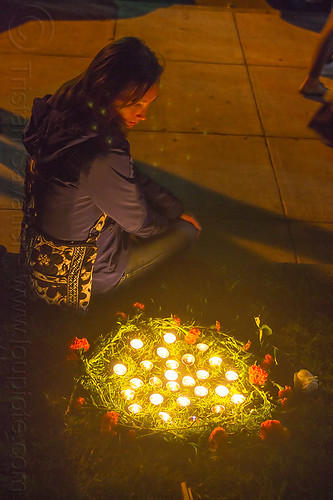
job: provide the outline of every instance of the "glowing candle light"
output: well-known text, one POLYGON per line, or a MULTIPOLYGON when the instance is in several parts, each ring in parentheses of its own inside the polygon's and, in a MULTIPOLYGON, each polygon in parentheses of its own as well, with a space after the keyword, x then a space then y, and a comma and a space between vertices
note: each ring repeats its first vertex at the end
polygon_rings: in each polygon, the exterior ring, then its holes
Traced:
POLYGON ((170 381, 166 383, 166 385, 167 389, 168 389, 173 392, 175 392, 179 390, 180 386, 177 382, 173 381, 170 381))
POLYGON ((166 379, 169 380, 173 381, 178 379, 178 373, 176 371, 172 370, 166 370, 164 374, 166 379))
POLYGON ((245 397, 243 395, 239 394, 234 394, 231 398, 231 402, 235 404, 240 404, 244 402, 245 401, 245 397))
POLYGON ((154 376, 149 379, 149 384, 157 387, 161 387, 162 385, 162 381, 158 377, 154 376))
POLYGON ((218 414, 218 413, 222 413, 225 409, 226 408, 222 405, 214 405, 211 409, 212 412, 218 414))
POLYGON ((188 417, 188 422, 189 422, 191 423, 196 421, 197 419, 197 417, 193 415, 193 416, 188 417))
POLYGON ((160 348, 157 348, 157 352, 158 356, 160 356, 162 358, 167 358, 169 356, 169 352, 166 348, 162 347, 158 347, 160 348))
POLYGON ((160 405, 164 400, 163 396, 160 394, 158 394, 154 393, 156 394, 151 394, 149 400, 150 398, 150 402, 155 405, 160 405))
POLYGON ((130 345, 135 349, 139 349, 143 347, 143 342, 139 339, 133 339, 132 341, 131 339, 130 345))
POLYGON ((198 343, 200 344, 196 344, 198 345, 196 346, 199 351, 204 352, 210 347, 207 344, 203 343, 198 343))
POLYGON ((171 422, 172 420, 171 416, 168 413, 164 412, 159 412, 159 417, 165 422, 171 422))
POLYGON ((129 383, 131 388, 133 389, 137 389, 143 386, 144 384, 144 383, 141 379, 137 378, 132 378, 129 383))
POLYGON ((234 381, 238 379, 238 374, 236 372, 232 371, 228 371, 225 373, 225 377, 230 381, 234 381))
POLYGON ((142 411, 142 407, 138 404, 134 404, 136 403, 132 404, 128 407, 128 410, 132 413, 136 414, 142 411))
POLYGON ((122 390, 121 393, 125 400, 132 400, 134 398, 135 392, 133 389, 124 389, 126 390, 122 390))
POLYGON ((183 386, 194 387, 196 384, 195 380, 190 376, 184 376, 182 380, 182 384, 183 386))
POLYGON ((195 361, 195 357, 191 354, 187 353, 182 356, 182 363, 188 366, 189 366, 193 365, 195 361))
POLYGON ((166 363, 166 367, 170 369, 175 370, 179 367, 179 363, 175 360, 167 360, 166 363))
POLYGON ((205 397, 208 393, 208 389, 206 387, 200 386, 196 386, 194 389, 194 394, 199 397, 205 397))
POLYGON ((190 403, 191 403, 189 398, 182 396, 178 398, 177 399, 177 404, 182 407, 185 407, 190 405, 190 403))
POLYGON ((220 385, 215 388, 215 393, 221 397, 225 397, 229 392, 229 390, 226 386, 220 385))
POLYGON ((144 369, 148 371, 150 371, 153 367, 153 363, 151 361, 145 360, 141 362, 140 361, 140 366, 144 369))
POLYGON ((209 364, 212 366, 216 367, 221 365, 222 363, 222 359, 220 357, 216 356, 209 358, 209 364))
POLYGON ((127 371, 127 369, 125 365, 121 364, 116 364, 113 368, 113 370, 115 374, 120 376, 124 375, 127 371))
POLYGON ((171 344, 175 342, 176 340, 176 335, 174 333, 170 332, 165 332, 163 337, 165 342, 169 344, 171 344))
POLYGON ((205 370, 198 370, 196 373, 196 377, 200 380, 205 380, 209 378, 209 372, 205 370))

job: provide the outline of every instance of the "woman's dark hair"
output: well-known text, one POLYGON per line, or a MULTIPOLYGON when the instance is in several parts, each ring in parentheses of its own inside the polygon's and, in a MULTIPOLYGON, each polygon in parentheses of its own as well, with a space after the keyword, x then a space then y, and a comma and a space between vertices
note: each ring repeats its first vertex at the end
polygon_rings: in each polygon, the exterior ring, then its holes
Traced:
POLYGON ((64 84, 53 96, 53 102, 56 108, 69 114, 76 123, 89 121, 93 127, 108 129, 119 126, 119 121, 114 105, 114 101, 121 96, 126 104, 136 103, 160 77, 164 68, 150 48, 142 41, 133 37, 126 37, 109 44, 97 54, 84 73, 64 84))

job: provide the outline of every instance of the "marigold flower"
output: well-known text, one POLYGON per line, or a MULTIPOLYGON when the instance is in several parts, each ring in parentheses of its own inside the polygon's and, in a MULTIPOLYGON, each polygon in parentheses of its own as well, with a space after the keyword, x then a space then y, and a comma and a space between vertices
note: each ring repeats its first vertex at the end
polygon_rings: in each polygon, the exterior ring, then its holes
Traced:
POLYGON ((293 396, 294 392, 291 386, 285 386, 285 388, 280 390, 278 393, 278 398, 280 398, 282 406, 286 405, 293 396))
POLYGON ((120 316, 124 321, 125 319, 126 321, 127 317, 126 313, 119 311, 117 311, 116 314, 116 316, 120 316))
POLYGON ((211 433, 209 437, 209 442, 210 448, 211 448, 217 451, 223 449, 227 445, 228 439, 228 435, 225 430, 221 427, 216 427, 211 433))
POLYGON ((193 327, 186 335, 184 338, 185 341, 189 344, 195 344, 200 334, 200 330, 196 328, 193 327))
POLYGON ((268 375, 266 371, 261 368, 263 367, 255 365, 252 365, 249 369, 249 379, 250 383, 261 386, 262 385, 267 381, 268 375))
POLYGON ((279 420, 267 420, 262 422, 260 427, 259 434, 260 438, 264 441, 271 444, 276 444, 282 441, 286 441, 290 438, 290 434, 287 428, 283 426, 279 420))
POLYGON ((173 320, 176 324, 180 325, 181 322, 179 317, 177 316, 173 316, 173 320))
POLYGON ((80 339, 76 337, 72 339, 70 346, 69 345, 70 350, 75 351, 75 350, 84 349, 86 352, 90 347, 90 345, 87 339, 86 338, 82 338, 80 339))
POLYGON ((73 409, 79 411, 80 411, 85 404, 86 401, 85 398, 81 397, 79 397, 74 401, 73 405, 73 409))
POLYGON ((133 305, 133 307, 137 307, 139 309, 144 310, 145 307, 144 304, 137 302, 136 301, 133 305))
POLYGON ((250 346, 251 348, 251 340, 248 340, 246 344, 241 348, 246 351, 249 350, 250 346))
POLYGON ((264 370, 268 370, 270 366, 274 363, 274 359, 270 354, 266 354, 261 366, 264 370))
POLYGON ((219 321, 216 320, 216 329, 219 333, 220 329, 220 325, 221 326, 219 321))
POLYGON ((112 411, 108 411, 102 416, 100 429, 101 433, 107 433, 113 436, 117 435, 116 434, 115 429, 117 425, 119 418, 119 414, 116 412, 112 411))

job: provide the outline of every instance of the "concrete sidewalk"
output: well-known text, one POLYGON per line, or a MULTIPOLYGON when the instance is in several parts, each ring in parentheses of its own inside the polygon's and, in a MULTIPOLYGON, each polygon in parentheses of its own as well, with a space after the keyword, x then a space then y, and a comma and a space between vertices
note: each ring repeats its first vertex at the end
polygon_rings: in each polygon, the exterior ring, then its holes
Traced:
MULTIPOLYGON (((315 265, 326 276, 333 276, 333 172, 333 150, 322 143, 306 125, 320 104, 298 94, 297 89, 304 76, 325 16, 320 14, 294 15, 263 7, 263 0, 259 9, 231 9, 206 6, 117 1, 118 8, 103 1, 104 19, 85 19, 83 13, 53 16, 47 9, 47 2, 33 2, 40 7, 40 18, 12 28, 0 35, 2 74, 0 86, 0 107, 2 122, 0 151, 0 242, 10 252, 17 252, 24 167, 24 151, 19 139, 22 127, 29 114, 33 98, 55 91, 62 83, 83 71, 93 56, 109 41, 128 35, 141 37, 158 53, 163 55, 167 63, 159 99, 153 106, 146 122, 141 123, 129 138, 135 160, 152 175, 167 185, 184 199, 188 210, 196 213, 204 229, 195 251, 197 259, 209 260, 212 265, 259 262, 315 265)), ((323 77, 323 82, 333 90, 333 81, 323 77)), ((21 19, 29 19, 28 12, 21 11, 21 19)))

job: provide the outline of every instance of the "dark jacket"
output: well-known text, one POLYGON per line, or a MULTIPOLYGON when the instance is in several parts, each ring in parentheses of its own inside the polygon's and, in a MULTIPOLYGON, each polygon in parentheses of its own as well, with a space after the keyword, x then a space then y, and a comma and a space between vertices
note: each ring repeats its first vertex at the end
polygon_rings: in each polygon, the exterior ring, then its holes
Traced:
POLYGON ((73 126, 65 113, 59 113, 52 105, 52 96, 48 95, 41 99, 35 99, 31 119, 25 130, 23 142, 28 152, 36 161, 34 189, 37 215, 36 219, 38 228, 51 237, 63 240, 83 241, 87 239, 89 231, 99 217, 104 212, 109 216, 98 242, 98 251, 93 274, 93 292, 95 277, 101 291, 105 291, 113 287, 119 281, 126 267, 131 243, 130 235, 147 238, 167 230, 170 222, 176 220, 183 212, 182 202, 169 191, 141 172, 133 165, 128 140, 122 135, 102 136, 92 131, 87 131, 84 126, 73 126))

